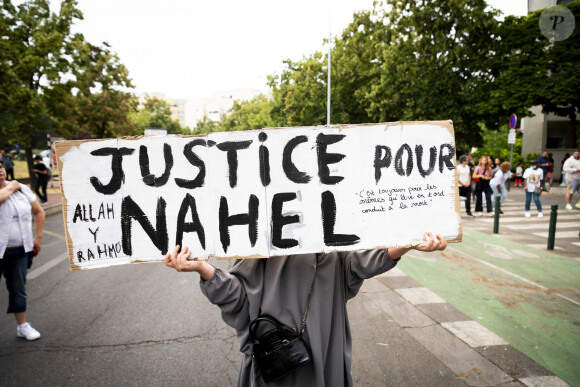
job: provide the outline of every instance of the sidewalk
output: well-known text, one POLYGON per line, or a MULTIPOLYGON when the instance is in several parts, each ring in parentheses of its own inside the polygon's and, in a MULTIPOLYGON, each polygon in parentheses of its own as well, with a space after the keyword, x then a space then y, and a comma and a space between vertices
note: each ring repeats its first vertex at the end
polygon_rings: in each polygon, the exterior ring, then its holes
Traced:
MULTIPOLYGON (((557 234, 572 230, 577 234, 580 227, 580 211, 564 211, 564 195, 555 193, 541 195, 545 218, 523 218, 524 193, 520 188, 511 188, 500 219, 500 234, 493 234, 493 217, 471 218, 462 216, 464 234, 463 243, 450 245, 446 252, 425 254, 410 251, 395 269, 365 282, 358 296, 348 302, 348 307, 353 337, 353 360, 352 371, 355 385, 438 386, 466 385, 473 386, 561 386, 580 385, 580 304, 573 303, 580 301, 580 242, 580 237, 569 243, 557 238, 556 251, 546 251, 546 239, 537 235, 546 232, 551 204, 558 204, 558 225, 557 234)), ((56 180, 49 192, 49 202, 43 206, 48 214, 61 212, 61 194, 56 180)))

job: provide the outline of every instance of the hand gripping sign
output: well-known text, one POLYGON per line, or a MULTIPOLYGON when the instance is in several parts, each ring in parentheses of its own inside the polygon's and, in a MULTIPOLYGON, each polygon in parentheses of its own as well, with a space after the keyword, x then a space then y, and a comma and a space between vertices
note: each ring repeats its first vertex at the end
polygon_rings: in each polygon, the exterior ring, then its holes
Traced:
POLYGON ((188 245, 196 258, 253 258, 292 254, 408 246, 421 240, 425 231, 442 234, 448 241, 460 241, 462 233, 455 167, 455 148, 453 128, 451 121, 434 121, 312 127, 278 128, 237 132, 217 132, 202 136, 163 136, 84 141, 65 141, 56 143, 69 259, 72 270, 160 260, 175 245, 188 245))

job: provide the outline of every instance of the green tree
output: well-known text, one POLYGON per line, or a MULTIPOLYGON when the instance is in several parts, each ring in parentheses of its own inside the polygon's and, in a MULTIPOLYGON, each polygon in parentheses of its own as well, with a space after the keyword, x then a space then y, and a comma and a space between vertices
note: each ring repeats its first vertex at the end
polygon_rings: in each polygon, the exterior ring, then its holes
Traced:
MULTIPOLYGON (((482 108, 488 109, 490 116, 498 120, 506 120, 512 112, 521 117, 531 116, 530 107, 541 105, 543 112, 569 117, 576 129, 578 142, 580 139, 580 134, 576 116, 580 111, 580 39, 580 29, 577 25, 571 36, 562 41, 551 41, 543 36, 539 27, 539 19, 543 9, 523 17, 509 16, 502 22, 499 30, 501 41, 497 48, 498 52, 496 66, 498 73, 489 100, 482 104, 482 108)), ((566 5, 578 19, 580 15, 580 0, 566 5)))
POLYGON ((190 134, 189 128, 180 126, 179 121, 172 119, 172 114, 171 107, 165 100, 155 97, 146 97, 142 105, 135 114, 131 114, 131 122, 135 125, 133 134, 143 134, 143 131, 147 128, 159 128, 166 129, 168 134, 190 134))
POLYGON ((402 0, 383 4, 374 10, 375 25, 373 29, 377 48, 373 60, 380 68, 379 77, 372 82, 371 89, 364 97, 371 119, 378 121, 419 120, 453 120, 457 141, 476 145, 482 141, 477 125, 486 117, 478 106, 488 98, 493 79, 491 60, 498 41, 496 11, 488 10, 485 0, 427 0, 418 2, 413 0, 402 0))
POLYGON ((62 2, 59 13, 50 12, 48 0, 31 0, 14 7, 10 0, 2 0, 0 28, 3 36, 0 40, 0 87, 0 125, 2 125, 2 133, 8 141, 19 143, 25 149, 30 176, 34 181, 34 176, 31 170, 33 164, 32 157, 32 142, 33 134, 38 131, 48 131, 53 123, 49 103, 52 93, 61 82, 62 75, 70 72, 73 60, 67 55, 67 48, 74 36, 71 32, 71 26, 75 20, 82 19, 82 15, 76 6, 76 2, 71 0, 62 2))
POLYGON ((198 135, 201 134, 211 133, 212 132, 219 131, 220 123, 212 120, 208 118, 208 117, 204 115, 202 119, 197 122, 196 125, 192 131, 192 134, 198 135))
MULTIPOLYGON (((132 87, 127 68, 121 63, 117 55, 110 50, 107 43, 102 43, 107 47, 101 47, 85 42, 81 39, 77 39, 75 47, 73 51, 76 56, 76 65, 73 73, 76 79, 70 84, 77 92, 74 98, 75 120, 80 131, 88 132, 97 138, 116 137, 128 135, 135 131, 134 125, 129 119, 129 112, 135 109, 136 102, 134 96, 125 90, 132 87)), ((60 98, 66 98, 63 92, 60 98)))
POLYGON ((271 113, 272 107, 272 101, 262 94, 261 94, 248 101, 235 101, 230 113, 223 117, 220 123, 220 128, 225 131, 234 131, 252 129, 258 129, 276 126, 278 125, 274 120, 271 113))
POLYGON ((286 67, 280 76, 270 76, 269 81, 273 96, 272 120, 284 126, 321 125, 326 124, 326 99, 327 71, 323 55, 318 52, 300 61, 296 62, 289 60, 284 61, 286 67))

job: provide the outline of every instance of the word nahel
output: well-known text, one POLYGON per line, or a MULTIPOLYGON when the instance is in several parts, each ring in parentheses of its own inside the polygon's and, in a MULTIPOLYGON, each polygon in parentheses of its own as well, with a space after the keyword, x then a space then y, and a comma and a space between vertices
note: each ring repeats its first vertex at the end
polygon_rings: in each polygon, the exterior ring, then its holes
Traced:
POLYGON ((213 133, 197 137, 165 136, 89 141, 69 141, 57 143, 67 236, 69 258, 73 269, 97 267, 146 261, 159 261, 175 245, 188 245, 196 257, 244 258, 339 250, 350 250, 409 245, 420 240, 425 230, 440 233, 450 240, 460 240, 461 231, 455 173, 453 131, 450 121, 342 126, 326 128, 286 128, 255 131, 213 133))

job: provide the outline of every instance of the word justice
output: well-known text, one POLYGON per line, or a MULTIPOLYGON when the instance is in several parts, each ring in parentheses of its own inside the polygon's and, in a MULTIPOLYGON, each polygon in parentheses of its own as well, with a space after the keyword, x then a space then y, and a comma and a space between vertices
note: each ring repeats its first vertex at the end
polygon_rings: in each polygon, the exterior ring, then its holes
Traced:
MULTIPOLYGON (((198 168, 197 176, 192 179, 174 178, 175 184, 182 188, 191 189, 203 187, 207 171, 205 162, 193 151, 196 146, 215 148, 226 153, 230 188, 236 187, 238 178, 238 152, 249 148, 253 140, 223 142, 218 144, 213 141, 199 138, 187 142, 183 149, 183 155, 190 164, 198 168)), ((429 160, 427 168, 423 167, 423 145, 416 145, 414 155, 410 144, 402 144, 394 156, 394 169, 399 176, 409 176, 415 167, 413 161, 415 157, 418 172, 423 178, 434 172, 437 155, 439 158, 438 169, 441 174, 445 167, 450 170, 454 169, 453 157, 455 151, 453 144, 440 144, 439 151, 435 146, 429 147, 429 160)), ((91 156, 111 156, 112 177, 106 185, 95 176, 90 177, 90 182, 96 191, 105 195, 112 195, 120 189, 124 181, 123 157, 134 154, 135 149, 126 147, 117 148, 105 147, 91 151, 91 156)), ((344 154, 327 152, 328 146, 340 142, 346 135, 340 134, 325 134, 321 133, 316 136, 317 165, 320 184, 334 185, 344 180, 343 176, 331 175, 329 165, 337 163, 346 158, 344 154)), ((141 145, 139 149, 139 164, 142 180, 147 186, 160 187, 168 183, 174 163, 171 145, 164 143, 163 148, 165 167, 164 171, 159 177, 151 174, 147 146, 141 145)), ((313 177, 299 170, 292 160, 292 154, 296 147, 309 141, 308 136, 300 135, 289 140, 283 148, 282 161, 282 168, 286 177, 292 182, 299 184, 308 184, 313 177)), ((262 185, 266 188, 270 183, 270 151, 264 144, 267 139, 267 134, 262 132, 257 136, 262 144, 259 148, 259 174, 262 185)), ((390 167, 393 160, 391 149, 385 145, 376 145, 373 166, 377 185, 381 178, 382 170, 390 167)))

